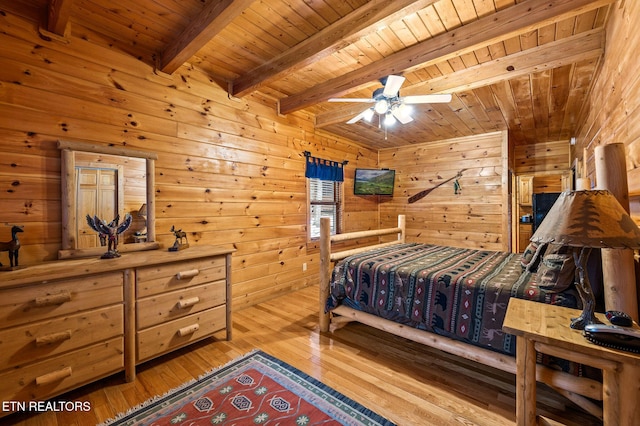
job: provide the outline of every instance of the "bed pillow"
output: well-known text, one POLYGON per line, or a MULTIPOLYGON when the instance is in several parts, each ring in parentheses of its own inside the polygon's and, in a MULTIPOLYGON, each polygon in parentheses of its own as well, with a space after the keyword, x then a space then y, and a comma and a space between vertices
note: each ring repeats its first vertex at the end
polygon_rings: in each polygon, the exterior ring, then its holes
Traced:
POLYGON ((572 253, 567 247, 557 246, 551 245, 543 257, 538 268, 537 275, 537 282, 539 287, 549 292, 562 292, 571 286, 575 280, 575 265, 572 253))
POLYGON ((533 273, 537 271, 540 262, 546 250, 547 244, 543 244, 539 243, 531 242, 527 247, 523 253, 520 260, 523 270, 533 273))

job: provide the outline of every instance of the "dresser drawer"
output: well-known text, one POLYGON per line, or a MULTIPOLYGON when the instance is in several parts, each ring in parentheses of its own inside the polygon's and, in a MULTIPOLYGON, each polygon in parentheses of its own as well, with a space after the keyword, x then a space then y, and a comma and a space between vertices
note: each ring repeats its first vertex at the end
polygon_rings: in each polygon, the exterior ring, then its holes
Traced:
POLYGON ((0 369, 38 360, 106 340, 118 336, 122 336, 124 332, 123 304, 119 304, 82 313, 59 317, 52 320, 42 321, 0 331, 0 369))
POLYGON ((138 300, 137 305, 137 323, 138 329, 141 329, 208 309, 224 304, 226 300, 226 284, 224 280, 157 295, 138 300))
POLYGON ((215 332, 226 328, 226 308, 224 305, 194 314, 137 332, 137 361, 140 362, 204 338, 215 332))
POLYGON ((123 272, 118 272, 108 273, 58 281, 44 282, 19 288, 8 289, 0 291, 0 328, 9 327, 52 318, 56 316, 68 315, 82 311, 123 302, 123 272))
POLYGON ((19 368, 10 369, 0 374, 0 400, 7 401, 27 401, 48 399, 52 396, 116 372, 121 371, 124 367, 123 344, 123 337, 117 337, 104 342, 19 368))
POLYGON ((222 280, 226 277, 226 256, 216 256, 207 258, 194 260, 168 263, 147 267, 138 268, 136 272, 136 287, 137 297, 139 298, 174 290, 215 281, 222 280))

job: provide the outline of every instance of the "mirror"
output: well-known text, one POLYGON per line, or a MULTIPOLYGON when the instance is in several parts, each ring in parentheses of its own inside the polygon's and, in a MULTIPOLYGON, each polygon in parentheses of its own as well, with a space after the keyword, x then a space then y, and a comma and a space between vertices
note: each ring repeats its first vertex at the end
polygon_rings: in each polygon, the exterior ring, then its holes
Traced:
POLYGON ((128 212, 132 217, 132 226, 119 236, 117 248, 119 252, 138 251, 156 249, 160 246, 155 240, 155 213, 154 208, 155 164, 157 154, 125 148, 80 143, 60 140, 57 146, 61 151, 62 215, 62 248, 57 255, 59 259, 100 255, 106 250, 97 233, 88 226, 86 218, 87 214, 110 222, 118 216, 121 221, 128 212))

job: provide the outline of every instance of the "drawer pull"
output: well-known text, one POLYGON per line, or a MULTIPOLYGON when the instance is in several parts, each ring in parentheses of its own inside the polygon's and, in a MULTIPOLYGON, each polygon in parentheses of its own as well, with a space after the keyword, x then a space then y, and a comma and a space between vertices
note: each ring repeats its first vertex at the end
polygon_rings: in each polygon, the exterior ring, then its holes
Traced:
POLYGON ((176 277, 178 280, 192 278, 198 275, 201 272, 197 269, 193 269, 191 270, 183 271, 176 273, 176 277))
POLYGON ((61 293, 55 294, 38 297, 35 300, 35 305, 38 307, 43 307, 63 304, 63 303, 71 301, 71 293, 64 289, 61 293))
POLYGON ((43 346, 58 343, 67 340, 71 339, 72 332, 71 330, 67 330, 61 332, 53 333, 46 335, 40 336, 35 339, 36 346, 43 346))
POLYGON ((190 307, 196 304, 200 301, 199 297, 196 296, 191 298, 180 300, 177 304, 178 308, 183 309, 190 307))
POLYGON ((178 336, 183 337, 194 333, 199 330, 199 325, 198 323, 185 327, 182 328, 177 331, 178 336))
POLYGON ((40 386, 50 384, 59 381, 72 375, 72 367, 65 367, 63 369, 49 373, 40 376, 35 379, 37 386, 40 386))

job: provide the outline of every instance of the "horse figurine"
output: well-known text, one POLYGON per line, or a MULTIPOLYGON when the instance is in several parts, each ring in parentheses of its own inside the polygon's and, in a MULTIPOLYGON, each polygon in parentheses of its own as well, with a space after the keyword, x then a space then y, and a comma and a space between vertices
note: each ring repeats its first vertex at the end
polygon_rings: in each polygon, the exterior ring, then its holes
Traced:
POLYGON ((0 252, 7 251, 9 256, 10 264, 11 268, 18 266, 18 254, 20 246, 20 242, 16 234, 23 231, 23 226, 13 225, 11 232, 12 239, 7 242, 0 242, 0 252))

